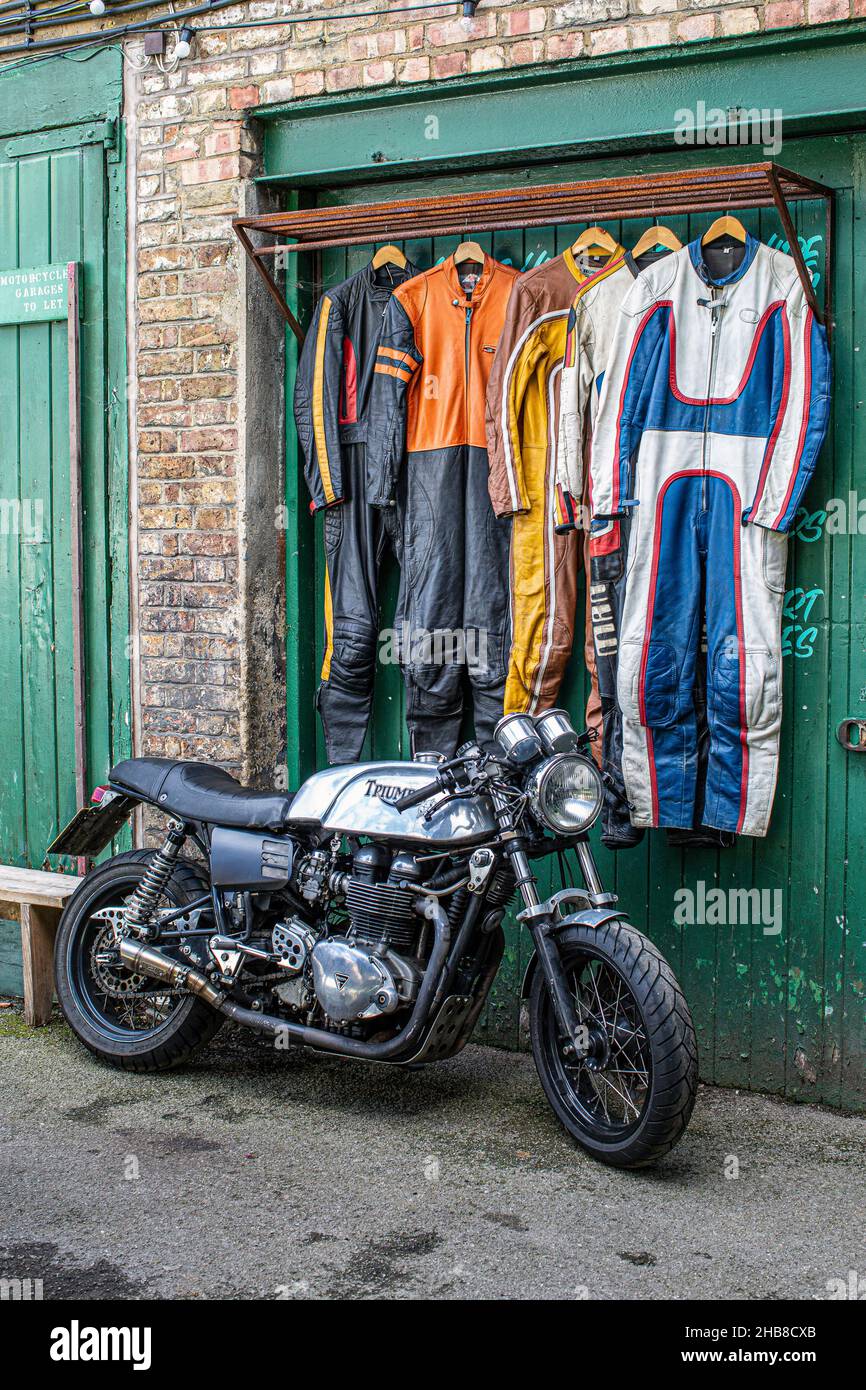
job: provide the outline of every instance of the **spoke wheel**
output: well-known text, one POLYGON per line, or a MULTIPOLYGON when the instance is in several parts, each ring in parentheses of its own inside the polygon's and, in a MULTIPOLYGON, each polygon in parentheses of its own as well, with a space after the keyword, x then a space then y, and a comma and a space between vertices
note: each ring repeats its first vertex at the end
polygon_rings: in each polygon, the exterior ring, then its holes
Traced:
POLYGON ((696 1041, 688 1008, 669 966, 648 940, 627 923, 614 921, 601 929, 574 926, 561 933, 559 943, 566 975, 587 1045, 585 1057, 574 1056, 560 1032, 541 971, 535 972, 530 998, 530 1027, 534 1058, 546 1094, 557 1115, 572 1136, 597 1158, 618 1166, 633 1167, 654 1161, 677 1143, 687 1125, 694 1102, 697 1083, 696 1041))
MULTIPOLYGON (((185 997, 182 991, 166 991, 165 987, 143 975, 131 971, 120 963, 113 925, 89 914, 70 941, 70 986, 78 1006, 90 1019, 94 1027, 108 1036, 123 1040, 131 1033, 150 1038, 163 1027, 185 997)), ((103 900, 96 898, 91 906, 94 913, 105 907, 123 906, 124 899, 118 899, 116 889, 107 889, 103 900)), ((181 906, 168 892, 160 900, 158 907, 181 906)))
MULTIPOLYGON (((223 1017, 193 995, 127 969, 120 961, 111 921, 97 915, 102 909, 122 907, 141 879, 152 856, 147 850, 118 855, 89 873, 66 905, 59 925, 55 948, 55 975, 58 999, 67 1022, 83 1044, 105 1061, 132 1071, 156 1071, 177 1065, 217 1032, 223 1017)), ((200 896, 207 886, 198 868, 185 860, 177 862, 158 907, 180 907, 200 896)))
MULTIPOLYGON (((584 954, 569 971, 571 989, 580 1022, 587 1030, 589 1047, 586 1059, 570 1058, 559 1043, 564 1075, 588 1126, 613 1137, 623 1135, 639 1122, 651 1091, 652 1059, 646 1031, 635 999, 624 978, 608 961, 584 954)), ((552 1052, 557 1043, 554 1011, 548 1010, 547 1025, 550 1033, 548 1045, 552 1052)))

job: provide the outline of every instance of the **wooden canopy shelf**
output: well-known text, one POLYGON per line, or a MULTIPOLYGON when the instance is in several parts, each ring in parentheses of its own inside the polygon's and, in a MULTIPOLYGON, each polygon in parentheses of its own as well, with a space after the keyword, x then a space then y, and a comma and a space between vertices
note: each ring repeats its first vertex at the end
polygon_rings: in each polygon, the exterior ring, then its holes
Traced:
POLYGON ((273 213, 234 219, 233 228, 278 307, 301 343, 304 335, 274 275, 276 253, 317 252, 330 248, 513 229, 641 217, 776 207, 809 303, 818 318, 821 314, 792 220, 789 202, 821 199, 826 207, 825 270, 825 318, 829 308, 833 190, 769 161, 723 168, 708 168, 422 198, 273 213), (262 234, 269 239, 255 246, 250 233, 262 234))

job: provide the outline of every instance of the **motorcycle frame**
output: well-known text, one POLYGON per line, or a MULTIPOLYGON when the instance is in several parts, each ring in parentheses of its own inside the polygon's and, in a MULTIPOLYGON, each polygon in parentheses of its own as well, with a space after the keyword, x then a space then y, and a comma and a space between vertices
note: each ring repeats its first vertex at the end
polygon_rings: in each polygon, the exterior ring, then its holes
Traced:
MULTIPOLYGON (((475 961, 481 972, 475 999, 455 1042, 454 1052, 467 1042, 501 963, 503 942, 501 926, 497 926, 498 938, 484 955, 485 938, 479 927, 488 893, 473 893, 452 941, 451 925, 441 903, 431 895, 425 898, 423 912, 433 930, 433 946, 412 1012, 401 1031, 383 1042, 370 1042, 301 1023, 242 1005, 190 963, 179 962, 157 950, 159 942, 147 943, 125 937, 120 944, 121 961, 129 968, 188 990, 235 1022, 291 1044, 360 1059, 405 1064, 425 1050, 460 963, 474 944, 479 952, 475 961)), ((508 797, 494 788, 490 790, 500 833, 486 846, 509 860, 524 904, 516 919, 531 932, 535 951, 526 972, 542 969, 567 1054, 585 1057, 588 1045, 563 969, 557 938, 566 927, 582 925, 596 928, 625 915, 616 910, 617 895, 605 893, 586 834, 533 844, 514 828, 508 797), (565 888, 545 899, 540 898, 530 860, 564 846, 574 848, 586 888, 565 888), (578 911, 562 914, 562 906, 585 903, 578 911)), ((239 941, 249 935, 253 899, 266 894, 211 885, 209 892, 177 913, 189 912, 193 906, 211 906, 217 934, 226 934, 225 894, 238 890, 244 899, 246 928, 239 941)), ((192 840, 209 862, 209 826, 197 822, 183 822, 183 838, 192 840)), ((215 932, 199 927, 173 932, 172 948, 192 937, 209 937, 215 932)))

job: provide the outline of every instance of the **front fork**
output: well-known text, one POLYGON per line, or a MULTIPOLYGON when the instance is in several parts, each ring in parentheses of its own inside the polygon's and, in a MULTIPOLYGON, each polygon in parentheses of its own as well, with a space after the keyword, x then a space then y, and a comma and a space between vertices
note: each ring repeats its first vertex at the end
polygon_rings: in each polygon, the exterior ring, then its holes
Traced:
POLYGON ((590 1050, 590 1036, 586 1025, 579 1020, 575 1001, 564 971, 557 941, 557 931, 577 918, 599 924, 622 915, 615 911, 616 896, 605 892, 590 847, 585 841, 577 843, 575 848, 587 890, 565 889, 542 901, 539 897, 536 880, 522 838, 514 829, 506 798, 493 795, 505 852, 510 860, 525 906, 516 918, 527 926, 533 939, 539 964, 547 986, 559 1028, 565 1040, 563 1048, 564 1055, 585 1058, 590 1050), (581 903, 586 910, 572 917, 562 917, 559 911, 560 905, 581 903))

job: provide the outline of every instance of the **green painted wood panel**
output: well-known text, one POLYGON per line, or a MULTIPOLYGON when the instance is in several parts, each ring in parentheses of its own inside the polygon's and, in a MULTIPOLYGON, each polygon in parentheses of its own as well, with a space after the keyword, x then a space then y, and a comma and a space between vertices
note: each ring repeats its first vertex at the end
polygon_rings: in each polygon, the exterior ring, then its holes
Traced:
MULTIPOLYGON (((116 53, 95 63, 55 60, 29 72, 0 73, 0 130, 34 131, 33 153, 0 155, 0 268, 77 261, 81 287, 81 383, 87 771, 91 784, 103 779, 112 762, 128 754, 130 693, 128 567, 128 497, 126 415, 124 161, 113 127, 105 126, 108 146, 87 127, 39 129, 32 123, 44 119, 44 92, 66 84, 84 111, 118 112, 122 58, 116 53)), ((0 862, 41 867, 49 842, 75 810, 74 735, 67 330, 66 321, 0 326, 0 600, 0 740, 7 772, 0 793, 0 862)), ((0 990, 17 990, 17 926, 5 927, 0 963, 0 990)))
MULTIPOLYGON (((866 255, 866 138, 855 135, 786 141, 783 163, 832 185, 837 192, 834 258, 834 415, 830 436, 807 497, 806 513, 791 546, 785 625, 784 707, 779 784, 771 830, 765 841, 741 838, 733 849, 719 852, 673 850, 659 831, 648 835, 640 849, 616 856, 598 848, 601 870, 636 920, 669 956, 691 1002, 698 1031, 702 1074, 705 1080, 866 1109, 866 1015, 863 1008, 866 947, 863 930, 866 760, 845 753, 835 740, 835 727, 846 715, 866 715, 866 535, 827 533, 828 500, 864 494, 864 364, 858 348, 858 323, 866 314, 866 290, 854 271, 866 255), (745 887, 780 896, 780 932, 764 931, 771 923, 677 925, 674 895, 680 888, 703 889, 745 887)), ((549 163, 531 171, 535 182, 746 159, 751 152, 697 150, 579 163, 549 163)), ((526 941, 511 926, 503 968, 479 1035, 509 1047, 518 1043, 518 997, 527 955, 526 941)), ((399 673, 380 672, 370 744, 370 756, 387 757, 406 753, 399 673)), ((548 228, 496 234, 489 242, 494 255, 524 267, 564 248, 578 229, 548 228)), ((815 267, 817 294, 823 303, 824 216, 818 205, 804 202, 794 209, 798 234, 815 267)), ((586 676, 577 646, 563 684, 562 698, 577 720, 585 707, 586 676)), ((387 197, 419 196, 454 190, 453 179, 412 177, 387 185, 387 197)), ((316 662, 322 658, 321 547, 317 539, 315 574, 304 596, 309 612, 315 609, 316 662)), ((330 252, 322 264, 325 285, 363 264, 369 250, 330 252)), ((461 188, 509 186, 515 181, 515 169, 461 170, 461 188)), ((364 202, 382 196, 384 189, 368 184, 323 189, 320 202, 364 202)), ((762 240, 782 243, 782 229, 775 211, 755 211, 742 218, 762 240)), ((405 246, 423 268, 452 248, 445 240, 405 246)), ((683 241, 701 232, 709 216, 671 219, 683 241)), ((608 227, 630 245, 649 220, 608 227)), ((394 575, 383 584, 382 623, 391 622, 394 575)), ((542 888, 558 883, 555 864, 542 871, 542 888)), ((325 760, 319 736, 316 754, 320 766, 325 760)))
POLYGON ((0 995, 9 995, 20 998, 23 994, 23 973, 20 943, 20 923, 0 920, 0 995))
POLYGON ((706 109, 783 110, 786 137, 823 130, 864 127, 863 50, 866 28, 863 19, 599 56, 475 74, 444 86, 440 80, 361 93, 352 91, 256 110, 264 122, 265 179, 327 188, 342 183, 443 174, 454 187, 456 171, 495 166, 521 169, 557 158, 592 158, 626 141, 640 150, 669 148, 677 125, 677 113, 702 101, 706 109))

